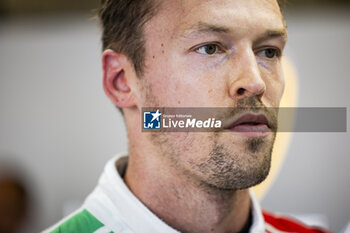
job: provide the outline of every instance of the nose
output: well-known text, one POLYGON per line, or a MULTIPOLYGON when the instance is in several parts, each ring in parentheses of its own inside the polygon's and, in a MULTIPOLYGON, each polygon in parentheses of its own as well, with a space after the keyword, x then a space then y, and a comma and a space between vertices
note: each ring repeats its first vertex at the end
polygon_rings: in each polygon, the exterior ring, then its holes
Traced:
POLYGON ((239 60, 238 65, 236 62, 235 66, 236 72, 234 72, 237 76, 232 79, 229 89, 229 93, 230 97, 236 100, 242 99, 248 97, 256 96, 261 99, 266 90, 266 86, 264 81, 261 76, 260 70, 254 53, 251 49, 247 51, 243 55, 239 60))

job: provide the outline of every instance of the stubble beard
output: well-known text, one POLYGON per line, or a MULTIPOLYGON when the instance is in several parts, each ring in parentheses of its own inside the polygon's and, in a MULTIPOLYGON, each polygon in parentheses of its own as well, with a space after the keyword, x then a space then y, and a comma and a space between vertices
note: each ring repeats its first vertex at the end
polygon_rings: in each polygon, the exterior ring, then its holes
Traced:
MULTIPOLYGON (((208 133, 210 138, 211 148, 205 157, 199 156, 206 159, 197 160, 195 157, 198 156, 191 146, 196 144, 196 137, 191 137, 191 132, 184 136, 182 133, 175 133, 157 132, 148 134, 149 139, 161 157, 167 161, 169 166, 183 173, 189 180, 194 179, 199 182, 201 186, 222 190, 233 191, 249 188, 258 184, 265 180, 270 170, 272 152, 276 135, 276 131, 272 131, 268 137, 257 137, 247 138, 236 147, 244 149, 235 150, 235 142, 229 143, 220 142, 220 136, 225 135, 217 132, 208 133), (177 136, 173 134, 182 134, 177 136), (195 156, 189 159, 190 156, 195 156)), ((151 86, 147 84, 145 86, 145 106, 160 107, 160 103, 153 93, 151 86)), ((245 101, 245 104, 250 103, 257 107, 257 102, 252 99, 245 101)), ((272 117, 275 125, 277 125, 277 117, 272 117)))
POLYGON ((204 186, 208 186, 217 189, 234 191, 248 188, 258 184, 265 180, 270 170, 271 158, 276 133, 272 133, 271 137, 267 138, 248 138, 244 140, 243 150, 239 151, 235 151, 224 143, 219 143, 214 139, 212 144, 212 148, 206 161, 200 163, 194 166, 203 176, 202 183, 204 186))

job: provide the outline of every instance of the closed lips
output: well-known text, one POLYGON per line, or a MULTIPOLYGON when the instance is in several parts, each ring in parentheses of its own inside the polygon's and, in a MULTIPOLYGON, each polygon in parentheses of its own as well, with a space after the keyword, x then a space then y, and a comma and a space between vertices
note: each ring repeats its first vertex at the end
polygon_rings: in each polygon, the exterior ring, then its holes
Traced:
POLYGON ((264 114, 254 115, 256 114, 244 114, 228 126, 227 129, 232 129, 240 125, 254 126, 259 125, 266 125, 269 129, 270 127, 269 122, 264 114))

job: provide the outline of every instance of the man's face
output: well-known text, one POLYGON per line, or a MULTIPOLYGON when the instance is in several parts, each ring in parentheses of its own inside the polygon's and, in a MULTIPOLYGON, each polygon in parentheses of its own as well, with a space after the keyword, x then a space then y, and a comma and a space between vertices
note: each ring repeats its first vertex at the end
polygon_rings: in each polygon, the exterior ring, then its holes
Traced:
MULTIPOLYGON (((144 74, 139 80, 139 100, 142 106, 181 107, 278 107, 284 88, 280 56, 285 44, 285 26, 276 0, 171 0, 163 1, 157 14, 145 26, 146 65, 144 74)), ((268 174, 275 133, 241 133, 228 130, 227 132, 211 133, 161 133, 147 134, 148 139, 157 149, 160 155, 179 170, 201 183, 221 189, 240 189, 250 187, 262 181, 268 174)), ((270 121, 274 120, 273 113, 264 112, 270 121)))

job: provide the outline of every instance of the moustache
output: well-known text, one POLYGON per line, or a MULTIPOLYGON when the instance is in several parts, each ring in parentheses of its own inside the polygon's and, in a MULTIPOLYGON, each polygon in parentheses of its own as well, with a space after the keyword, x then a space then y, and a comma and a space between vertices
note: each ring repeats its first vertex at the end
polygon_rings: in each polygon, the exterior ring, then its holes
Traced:
MULTIPOLYGON (((223 109, 219 115, 217 119, 222 119, 224 128, 229 128, 235 122, 239 120, 243 116, 249 115, 251 116, 253 115, 258 117, 253 117, 254 121, 258 121, 267 124, 271 131, 276 132, 278 127, 278 108, 268 107, 265 106, 258 97, 254 96, 255 97, 249 97, 242 99, 238 101, 235 107, 227 108, 223 109)), ((252 119, 252 117, 247 117, 248 119, 252 119)))

